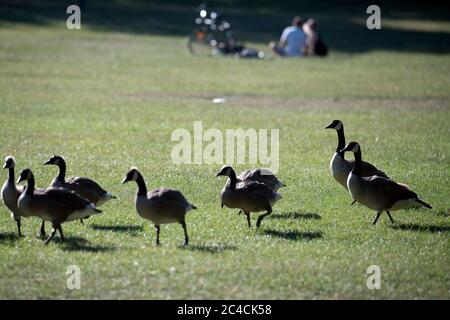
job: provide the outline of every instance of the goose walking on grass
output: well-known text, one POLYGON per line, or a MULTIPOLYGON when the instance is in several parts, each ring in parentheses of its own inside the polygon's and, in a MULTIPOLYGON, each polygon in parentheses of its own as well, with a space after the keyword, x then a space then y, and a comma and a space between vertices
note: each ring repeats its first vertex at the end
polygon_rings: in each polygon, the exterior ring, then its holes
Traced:
MULTIPOLYGON (((330 166, 331 172, 336 181, 340 184, 347 189, 347 179, 350 172, 354 166, 354 160, 347 160, 344 158, 344 154, 343 150, 345 146, 345 141, 344 126, 341 120, 334 120, 331 124, 324 128, 336 130, 338 139, 338 144, 335 152, 330 162, 330 166)), ((363 177, 376 175, 382 177, 388 178, 388 176, 382 171, 378 169, 373 165, 367 162, 362 161, 361 166, 361 174, 363 177)))
POLYGON ((185 219, 185 215, 192 209, 197 209, 193 204, 189 203, 181 192, 166 188, 161 188, 153 190, 147 193, 147 188, 143 177, 137 168, 131 168, 121 183, 126 183, 130 181, 134 181, 137 183, 138 189, 135 200, 135 204, 137 212, 142 218, 150 220, 155 225, 156 231, 156 245, 160 246, 160 224, 180 223, 183 228, 184 234, 184 245, 187 246, 189 241, 185 219))
POLYGON ((61 237, 61 241, 65 241, 62 229, 62 223, 84 218, 91 215, 94 215, 102 213, 94 205, 84 198, 69 190, 56 187, 50 187, 43 190, 35 190, 35 181, 33 173, 30 169, 26 169, 21 172, 18 182, 27 181, 27 186, 18 199, 18 207, 23 216, 27 217, 32 216, 36 216, 51 222, 53 227, 52 231, 48 238, 45 240, 44 244, 48 244, 58 231, 61 237))
POLYGON ((92 203, 98 207, 112 199, 116 199, 117 198, 102 188, 98 183, 91 179, 83 177, 73 177, 66 179, 66 162, 62 156, 55 155, 46 161, 43 165, 55 165, 59 167, 59 172, 57 176, 52 180, 51 186, 64 188, 73 191, 82 197, 88 200, 92 203))
POLYGON ((235 172, 231 166, 224 166, 216 176, 227 176, 229 180, 221 192, 221 200, 224 205, 229 208, 236 208, 242 210, 247 217, 248 227, 251 227, 250 216, 250 212, 255 212, 266 211, 266 213, 259 216, 256 225, 259 229, 262 220, 272 212, 272 207, 276 202, 282 198, 281 194, 268 188, 266 185, 255 181, 249 181, 251 182, 237 184, 237 178, 235 172))
MULTIPOLYGON (((11 156, 7 156, 5 160, 3 167, 4 169, 8 169, 8 178, 4 184, 1 190, 1 196, 7 208, 11 211, 11 215, 15 220, 17 225, 18 235, 20 237, 22 236, 21 229, 21 219, 22 215, 19 209, 17 204, 18 200, 24 189, 24 186, 16 186, 14 169, 15 167, 15 159, 11 156)), ((41 236, 45 236, 45 223, 43 219, 41 226, 40 231, 41 236)))
POLYGON ((372 224, 376 224, 382 212, 386 211, 391 223, 395 223, 389 211, 391 211, 422 206, 432 209, 430 205, 419 199, 418 195, 412 191, 405 185, 397 183, 389 179, 375 175, 368 177, 362 176, 362 158, 360 145, 356 142, 352 142, 342 149, 343 152, 348 151, 353 152, 355 159, 355 164, 347 179, 347 186, 353 199, 367 207, 376 211, 377 215, 372 224))
MULTIPOLYGON (((253 182, 258 182, 264 184, 268 188, 273 191, 277 192, 281 188, 287 186, 283 182, 276 177, 270 170, 266 169, 254 168, 255 169, 244 170, 236 179, 236 183, 239 187, 239 185, 248 183, 253 182)), ((223 209, 224 205, 222 202, 221 206, 223 209)), ((240 209, 239 214, 243 213, 240 209)))

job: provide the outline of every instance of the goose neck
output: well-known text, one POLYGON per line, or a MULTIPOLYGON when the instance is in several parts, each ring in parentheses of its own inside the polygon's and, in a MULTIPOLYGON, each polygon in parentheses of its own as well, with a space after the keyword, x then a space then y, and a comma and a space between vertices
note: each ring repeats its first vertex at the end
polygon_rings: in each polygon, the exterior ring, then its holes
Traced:
POLYGON ((361 177, 362 163, 362 157, 361 152, 359 149, 358 151, 354 153, 355 161, 354 167, 352 171, 355 174, 360 177, 361 177))
POLYGON ((236 186, 237 178, 235 173, 232 169, 229 177, 230 181, 229 184, 231 189, 234 190, 235 190, 236 186))
POLYGON ((337 131, 338 141, 338 145, 336 151, 341 157, 344 157, 344 152, 340 151, 345 147, 345 137, 344 130, 343 126, 338 130, 337 131))
POLYGON ((31 174, 31 176, 28 180, 25 192, 27 196, 33 196, 34 194, 35 184, 35 180, 33 174, 31 174))
POLYGON ((66 169, 66 164, 64 160, 62 159, 61 159, 58 164, 59 169, 59 173, 57 177, 58 180, 61 181, 65 181, 66 169))
POLYGON ((147 188, 143 177, 139 172, 136 182, 138 186, 138 190, 137 194, 138 196, 142 195, 146 195, 147 193, 147 188))
POLYGON ((15 180, 14 167, 10 167, 9 169, 8 167, 8 182, 11 183, 15 183, 15 180))

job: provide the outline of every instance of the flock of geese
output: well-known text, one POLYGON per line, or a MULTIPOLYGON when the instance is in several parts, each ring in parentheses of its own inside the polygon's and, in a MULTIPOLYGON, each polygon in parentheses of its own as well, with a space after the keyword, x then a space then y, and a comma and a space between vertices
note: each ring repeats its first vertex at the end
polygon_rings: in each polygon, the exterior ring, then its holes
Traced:
MULTIPOLYGON (((17 224, 18 234, 21 238, 21 218, 34 216, 42 219, 40 235, 45 238, 45 221, 52 222, 52 232, 43 243, 47 245, 59 231, 61 241, 65 241, 61 224, 71 221, 84 219, 102 212, 97 207, 112 199, 116 198, 91 179, 82 177, 66 178, 66 163, 63 157, 55 155, 43 164, 59 166, 59 172, 47 189, 36 189, 34 174, 29 168, 21 172, 17 183, 27 182, 25 187, 16 185, 14 169, 16 160, 11 156, 6 157, 3 168, 8 170, 8 177, 1 190, 1 196, 17 224)), ((330 163, 331 172, 336 181, 348 190, 353 200, 352 205, 356 202, 376 211, 375 225, 383 211, 387 214, 391 222, 395 223, 389 211, 421 206, 432 209, 430 205, 419 199, 418 195, 403 184, 398 183, 389 178, 386 174, 368 162, 362 161, 361 148, 355 141, 345 145, 344 125, 340 120, 335 120, 324 129, 332 129, 337 132, 338 144, 330 163), (344 156, 345 152, 352 152, 355 160, 346 160, 344 156)), ((272 173, 264 169, 253 169, 242 172, 238 177, 231 166, 223 166, 216 176, 228 176, 227 182, 221 192, 222 206, 238 210, 246 216, 248 227, 251 227, 250 213, 255 212, 265 212, 257 218, 256 227, 260 227, 262 220, 271 213, 275 203, 282 198, 278 190, 286 185, 272 173)), ((135 201, 136 210, 140 217, 150 220, 156 227, 156 244, 160 246, 160 224, 180 223, 184 232, 184 245, 188 246, 189 240, 185 219, 187 212, 197 208, 185 198, 181 191, 165 188, 154 189, 148 192, 144 178, 137 168, 131 168, 121 183, 133 181, 138 185, 135 201)))

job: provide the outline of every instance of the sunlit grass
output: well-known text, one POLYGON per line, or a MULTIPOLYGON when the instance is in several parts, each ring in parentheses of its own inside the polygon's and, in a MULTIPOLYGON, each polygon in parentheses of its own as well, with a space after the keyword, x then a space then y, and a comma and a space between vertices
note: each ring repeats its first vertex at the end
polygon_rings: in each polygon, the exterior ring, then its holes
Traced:
MULTIPOLYGON (((52 242, 47 248, 36 235, 40 221, 31 218, 23 220, 25 239, 16 239, 14 222, 4 206, 0 207, 0 298, 235 298, 239 299, 352 298, 449 298, 449 268, 450 120, 450 62, 448 54, 374 52, 354 55, 332 54, 328 59, 247 61, 224 57, 204 58, 188 56, 182 37, 143 36, 88 30, 70 32, 56 25, 35 27, 11 24, 0 28, 0 155, 15 155, 18 170, 29 166, 33 170, 39 187, 49 185, 57 170, 41 164, 53 153, 65 156, 69 175, 89 176, 120 198, 105 205, 103 215, 86 220, 85 225, 75 222, 64 225, 67 243, 52 242), (280 178, 289 186, 282 190, 284 198, 275 206, 273 215, 265 219, 260 230, 247 229, 245 218, 233 210, 220 208, 219 192, 225 181, 214 177, 221 165, 174 165, 171 161, 171 133, 179 127, 192 131, 194 120, 202 120, 204 128, 280 128, 280 178), (395 214, 396 227, 383 215, 380 225, 371 226, 374 213, 360 205, 350 206, 351 198, 329 175, 328 164, 337 142, 335 134, 322 129, 333 119, 344 120, 348 140, 358 140, 362 146, 363 157, 384 170, 393 178, 408 185, 434 206, 433 210, 402 211, 395 214), (160 248, 154 246, 155 234, 153 226, 136 215, 133 202, 136 186, 119 184, 130 166, 139 166, 150 188, 165 186, 179 189, 199 209, 188 214, 187 223, 191 241, 189 248, 182 248, 183 232, 179 225, 162 226, 160 248), (71 291, 66 288, 66 268, 73 263, 81 267, 82 290, 71 291), (382 289, 371 291, 366 288, 366 268, 378 264, 382 272, 382 289), (218 105, 211 103, 213 97, 225 97, 227 102, 218 105)), ((248 166, 238 165, 238 171, 248 166)))

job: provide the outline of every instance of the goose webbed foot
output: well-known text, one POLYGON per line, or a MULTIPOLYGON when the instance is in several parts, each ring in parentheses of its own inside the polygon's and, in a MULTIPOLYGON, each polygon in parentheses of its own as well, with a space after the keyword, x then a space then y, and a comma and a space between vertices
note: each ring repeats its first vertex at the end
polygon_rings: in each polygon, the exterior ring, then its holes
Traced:
POLYGON ((389 218, 391 223, 394 224, 395 222, 390 213, 387 209, 386 212, 389 218))
POLYGON ((185 240, 184 243, 185 248, 187 245, 188 247, 189 239, 187 231, 187 227, 185 222, 184 220, 179 223, 181 224, 183 228, 185 240))
POLYGON ((374 219, 373 224, 374 226, 377 222, 382 212, 377 212, 377 214, 375 220, 374 219))
POLYGON ((65 238, 63 234, 62 227, 60 224, 57 228, 57 229, 59 233, 61 238, 61 242, 64 242, 65 240, 65 238))
POLYGON ((270 208, 269 208, 266 213, 258 217, 257 224, 256 222, 256 227, 259 228, 262 221, 266 216, 272 213, 272 209, 270 208))

